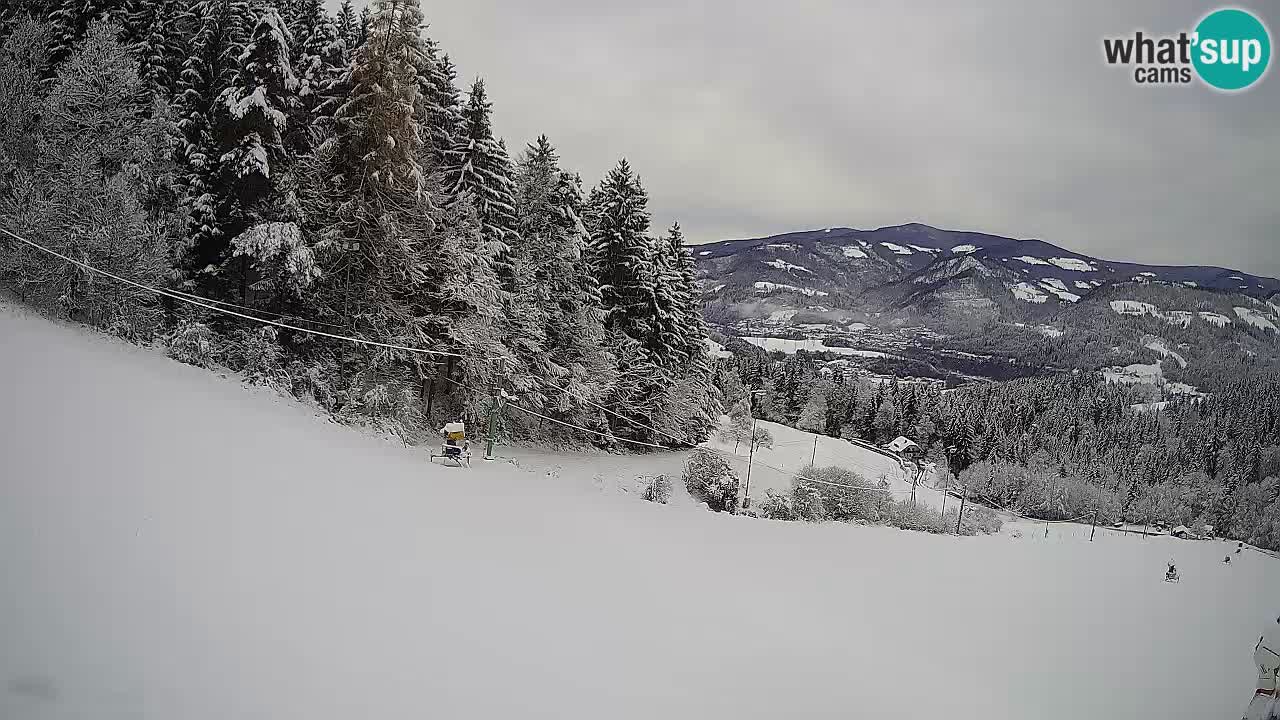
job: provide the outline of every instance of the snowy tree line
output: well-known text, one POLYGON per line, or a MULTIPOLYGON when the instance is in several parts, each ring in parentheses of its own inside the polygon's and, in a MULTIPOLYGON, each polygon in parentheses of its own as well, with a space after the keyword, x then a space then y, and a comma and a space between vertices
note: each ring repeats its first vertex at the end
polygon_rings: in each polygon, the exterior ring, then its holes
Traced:
MULTIPOLYGON (((138 283, 209 299, 236 312, 398 347, 437 350, 441 355, 351 344, 232 318, 94 275, 9 241, 0 260, 0 279, 24 299, 143 343, 161 339, 176 358, 203 365, 223 365, 312 399, 341 418, 415 436, 445 418, 482 419, 495 389, 507 390, 522 408, 615 436, 669 443, 642 423, 689 442, 703 439, 721 413, 691 259, 678 227, 652 232, 644 185, 625 159, 588 192, 543 135, 513 158, 492 127, 493 106, 481 79, 462 94, 449 56, 428 35, 418 0, 381 0, 358 14, 348 0, 334 16, 317 0, 46 0, 0 6, 0 98, 8 111, 0 118, 0 219, 7 228, 47 247, 138 283)), ((515 435, 562 435, 573 431, 513 413, 505 430, 515 435)))
POLYGON ((1079 373, 966 386, 945 393, 937 384, 868 378, 802 352, 782 359, 744 354, 715 377, 729 403, 746 397, 745 387, 761 390, 753 407, 756 417, 827 435, 883 444, 901 434, 915 441, 938 466, 944 482, 963 485, 983 500, 1037 518, 1058 520, 1098 514, 1101 522, 1121 521, 1214 526, 1217 534, 1280 550, 1280 375, 1267 371, 1220 377, 1207 396, 1187 397, 1152 407, 1142 405, 1148 398, 1145 389, 1105 382, 1099 374, 1079 373))

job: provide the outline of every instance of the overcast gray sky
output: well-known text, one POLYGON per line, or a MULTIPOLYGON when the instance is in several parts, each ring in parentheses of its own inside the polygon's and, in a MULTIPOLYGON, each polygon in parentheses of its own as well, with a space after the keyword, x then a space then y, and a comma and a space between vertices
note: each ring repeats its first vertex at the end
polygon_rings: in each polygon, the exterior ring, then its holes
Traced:
MULTIPOLYGON (((514 153, 544 131, 561 151, 563 161, 592 184, 623 155, 641 172, 658 226, 678 219, 693 243, 837 225, 867 228, 910 222, 1044 240, 1109 259, 1224 265, 1280 277, 1280 73, 1274 70, 1249 92, 1228 96, 1193 86, 1139 87, 1130 72, 1103 64, 1102 37, 1187 30, 1217 3, 1176 0, 1038 2, 866 1, 644 0, 422 0, 432 34, 454 58, 464 85, 483 75, 495 106, 495 125, 514 153)), ((1280 0, 1245 3, 1269 24, 1274 44, 1280 23, 1280 0)))

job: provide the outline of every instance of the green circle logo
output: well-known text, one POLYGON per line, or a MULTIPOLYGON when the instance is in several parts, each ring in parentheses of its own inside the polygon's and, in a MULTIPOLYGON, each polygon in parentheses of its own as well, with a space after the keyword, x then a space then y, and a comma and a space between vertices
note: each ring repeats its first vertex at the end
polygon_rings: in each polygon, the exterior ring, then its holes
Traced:
POLYGON ((1242 90, 1252 85, 1262 77, 1268 66, 1271 54, 1270 39, 1267 29, 1259 19, 1247 11, 1233 8, 1218 9, 1204 17, 1197 26, 1193 38, 1194 47, 1192 60, 1197 73, 1204 82, 1214 88, 1226 91, 1242 90))

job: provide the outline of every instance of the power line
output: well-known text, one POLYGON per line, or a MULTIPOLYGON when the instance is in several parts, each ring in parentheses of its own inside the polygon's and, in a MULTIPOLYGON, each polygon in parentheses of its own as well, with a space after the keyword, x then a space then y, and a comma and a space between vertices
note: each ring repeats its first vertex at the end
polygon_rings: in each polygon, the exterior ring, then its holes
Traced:
POLYGON ((337 324, 324 322, 299 316, 295 314, 279 313, 213 299, 196 294, 176 289, 167 289, 167 292, 185 296, 192 299, 226 307, 236 308, 278 318, 294 318, 301 321, 317 325, 339 328, 344 326, 337 324))
POLYGON ((167 297, 215 312, 292 331, 369 346, 437 356, 465 357, 458 353, 430 350, 380 342, 298 327, 293 325, 263 318, 258 318, 188 297, 181 293, 153 287, 119 276, 57 252, 0 227, 1 232, 27 245, 88 271, 93 272, 158 296, 167 297))
MULTIPOLYGON (((527 409, 508 401, 507 406, 532 416, 587 433, 605 438, 612 441, 624 442, 646 447, 665 450, 672 449, 665 446, 616 436, 587 428, 541 414, 527 409)), ((461 381, 445 376, 445 380, 467 390, 480 394, 486 394, 481 391, 461 381)))

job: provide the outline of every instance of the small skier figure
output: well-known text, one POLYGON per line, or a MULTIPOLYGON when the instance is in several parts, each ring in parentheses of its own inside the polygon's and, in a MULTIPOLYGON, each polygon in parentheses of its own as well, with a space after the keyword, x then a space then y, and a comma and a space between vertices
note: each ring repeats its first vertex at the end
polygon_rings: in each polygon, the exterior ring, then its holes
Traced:
POLYGON ((1169 582, 1179 582, 1179 577, 1174 560, 1170 559, 1167 564, 1167 570, 1165 576, 1165 580, 1169 582))
POLYGON ((1277 673, 1280 672, 1280 617, 1276 622, 1267 628, 1255 647, 1254 661, 1258 671, 1255 693, 1244 715, 1242 720, 1271 720, 1280 716, 1280 705, 1276 698, 1277 673))
POLYGON ((1242 542, 1238 542, 1237 547, 1235 551, 1236 555, 1241 553, 1243 548, 1243 544, 1242 542))
POLYGON ((1224 558, 1223 563, 1229 565, 1231 562, 1231 556, 1227 554, 1224 558))

